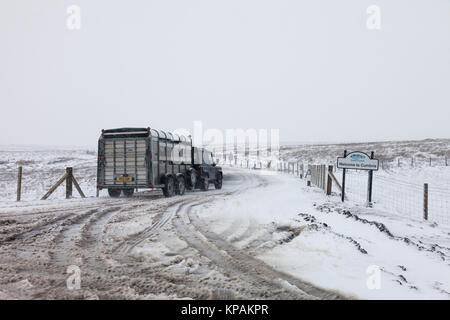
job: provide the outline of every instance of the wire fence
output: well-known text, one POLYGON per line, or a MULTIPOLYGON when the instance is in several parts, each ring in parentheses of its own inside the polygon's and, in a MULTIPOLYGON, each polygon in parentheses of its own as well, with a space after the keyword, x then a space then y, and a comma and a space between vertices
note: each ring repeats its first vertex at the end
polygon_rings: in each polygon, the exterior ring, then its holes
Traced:
MULTIPOLYGON (((413 219, 424 219, 426 210, 428 220, 439 223, 450 224, 450 189, 437 186, 429 185, 427 192, 425 190, 424 184, 421 184, 383 175, 375 173, 373 179, 372 198, 372 202, 374 206, 399 215, 406 216, 413 219)), ((346 170, 346 180, 345 193, 349 200, 363 203, 367 203, 368 181, 368 174, 364 171, 346 170)), ((334 191, 338 191, 336 186, 332 186, 334 191)))

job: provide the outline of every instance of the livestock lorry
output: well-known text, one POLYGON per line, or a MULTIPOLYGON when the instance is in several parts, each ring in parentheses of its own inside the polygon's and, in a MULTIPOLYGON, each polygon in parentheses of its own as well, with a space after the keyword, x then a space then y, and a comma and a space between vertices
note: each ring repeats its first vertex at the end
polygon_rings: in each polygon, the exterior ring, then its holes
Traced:
POLYGON ((161 188, 165 197, 170 197, 176 194, 183 195, 186 189, 191 190, 195 189, 208 190, 210 184, 214 184, 216 189, 222 189, 223 169, 215 164, 212 153, 203 148, 193 147, 191 138, 149 128, 119 128, 115 129, 102 130, 98 143, 97 189, 107 189, 110 197, 118 197, 122 194, 126 197, 131 197, 136 189, 161 188))

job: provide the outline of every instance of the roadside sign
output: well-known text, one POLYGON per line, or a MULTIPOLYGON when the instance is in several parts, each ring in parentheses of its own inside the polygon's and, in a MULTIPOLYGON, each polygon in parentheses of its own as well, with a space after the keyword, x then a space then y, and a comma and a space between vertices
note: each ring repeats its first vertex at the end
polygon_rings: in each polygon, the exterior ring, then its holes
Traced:
POLYGON ((379 166, 379 159, 372 159, 370 156, 363 152, 356 151, 350 153, 343 157, 337 157, 337 168, 346 169, 371 170, 378 170, 379 166))
POLYGON ((337 157, 337 168, 343 169, 342 178, 342 186, 341 201, 344 202, 345 198, 345 185, 346 171, 347 169, 366 170, 368 171, 367 203, 367 206, 372 207, 372 193, 373 175, 373 171, 380 169, 379 168, 379 160, 374 158, 374 152, 372 151, 370 156, 363 152, 355 151, 356 152, 347 153, 347 150, 344 150, 344 157, 337 157))

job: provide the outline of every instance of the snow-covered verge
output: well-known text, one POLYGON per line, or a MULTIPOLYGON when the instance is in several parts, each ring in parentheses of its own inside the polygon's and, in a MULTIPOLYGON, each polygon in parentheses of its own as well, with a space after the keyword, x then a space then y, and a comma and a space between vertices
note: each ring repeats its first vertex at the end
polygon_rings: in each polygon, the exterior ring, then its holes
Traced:
POLYGON ((326 197, 320 189, 306 187, 304 181, 288 175, 278 174, 262 176, 267 183, 257 189, 249 190, 230 199, 209 204, 207 208, 199 208, 197 213, 217 234, 228 234, 228 240, 241 249, 247 249, 260 259, 278 269, 327 289, 335 289, 345 294, 364 299, 450 299, 450 228, 444 225, 406 218, 374 208, 367 208, 355 202, 340 203, 338 197, 326 197), (380 270, 380 285, 378 290, 376 269, 380 270))

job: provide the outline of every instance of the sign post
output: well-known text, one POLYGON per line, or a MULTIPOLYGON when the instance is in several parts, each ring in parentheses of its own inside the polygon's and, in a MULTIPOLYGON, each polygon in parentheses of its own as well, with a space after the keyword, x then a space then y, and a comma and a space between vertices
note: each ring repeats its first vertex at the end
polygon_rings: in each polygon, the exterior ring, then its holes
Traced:
POLYGON ((344 203, 345 195, 345 179, 346 169, 368 170, 367 203, 368 206, 371 206, 372 202, 372 194, 373 172, 374 170, 378 170, 379 166, 379 160, 374 158, 374 153, 372 150, 370 157, 365 153, 357 151, 347 154, 347 150, 344 150, 344 157, 337 157, 337 168, 343 169, 342 186, 342 194, 341 199, 344 203))
MULTIPOLYGON (((373 175, 373 170, 369 170, 368 177, 368 184, 367 201, 367 205, 368 207, 372 207, 372 193, 373 175)), ((370 159, 373 159, 374 157, 374 153, 372 150, 371 154, 370 159)))
MULTIPOLYGON (((341 201, 344 202, 345 198, 345 180, 346 168, 343 168, 342 183, 342 184, 341 201)), ((347 154, 347 150, 344 150, 344 158, 346 158, 347 154)), ((339 169, 339 159, 338 157, 338 162, 337 166, 339 169)))

